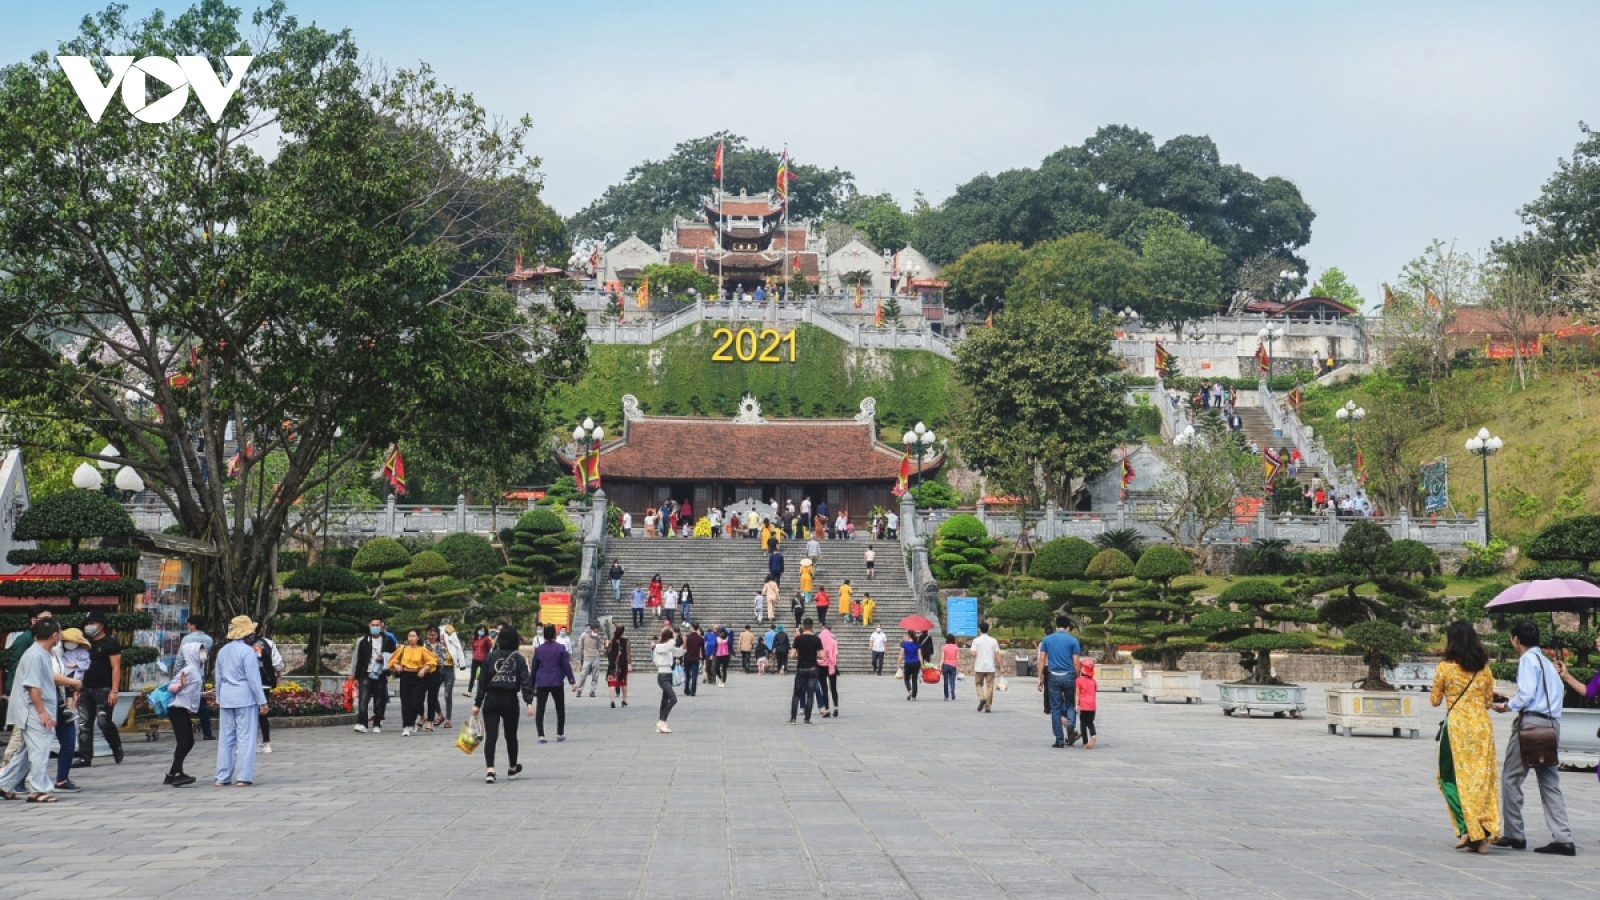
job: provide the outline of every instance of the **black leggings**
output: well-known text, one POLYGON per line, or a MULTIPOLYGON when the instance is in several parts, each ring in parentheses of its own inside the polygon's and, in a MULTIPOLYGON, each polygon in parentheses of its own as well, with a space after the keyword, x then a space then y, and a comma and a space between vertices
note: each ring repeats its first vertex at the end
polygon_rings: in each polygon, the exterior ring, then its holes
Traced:
POLYGON ((556 732, 558 736, 564 735, 565 712, 563 687, 559 684, 552 687, 536 687, 536 723, 538 736, 542 739, 545 735, 544 721, 547 698, 553 697, 556 714, 556 732))
POLYGON ((1077 714, 1077 722, 1081 733, 1084 738, 1088 738, 1096 735, 1095 720, 1095 711, 1091 710, 1085 711, 1080 709, 1077 714))
POLYGON ((436 719, 441 719, 441 710, 439 693, 442 677, 439 671, 435 670, 422 678, 422 685, 425 692, 426 714, 426 722, 431 725, 436 719))
POLYGON ((501 726, 504 724, 508 762, 509 767, 516 767, 518 756, 518 698, 515 691, 493 691, 487 693, 480 711, 485 725, 484 751, 487 768, 492 770, 495 765, 495 755, 501 726))
POLYGON ((267 715, 258 713, 258 727, 259 737, 262 743, 270 743, 271 739, 271 731, 269 718, 267 715))
POLYGON ((193 718, 190 711, 181 707, 169 706, 168 713, 169 720, 176 743, 172 764, 168 774, 183 774, 184 761, 195 745, 193 718))
POLYGON ((917 696, 921 673, 921 667, 919 663, 905 663, 903 666, 903 675, 906 688, 913 697, 917 696))
POLYGON ((658 684, 662 691, 659 718, 662 722, 666 722, 671 711, 678 701, 673 683, 673 677, 671 673, 658 673, 658 684))
POLYGON ((831 702, 833 707, 837 708, 839 701, 837 687, 837 683, 838 675, 836 671, 830 671, 824 673, 820 676, 825 689, 825 693, 831 697, 831 702))

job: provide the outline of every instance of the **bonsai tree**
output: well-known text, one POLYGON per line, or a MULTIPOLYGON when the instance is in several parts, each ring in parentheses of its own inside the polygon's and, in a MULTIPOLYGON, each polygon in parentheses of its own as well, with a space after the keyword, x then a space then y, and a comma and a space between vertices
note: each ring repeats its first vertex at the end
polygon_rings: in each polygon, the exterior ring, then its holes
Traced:
POLYGON ((996 542, 988 536, 987 526, 974 515, 961 514, 951 517, 939 526, 930 560, 930 567, 936 579, 943 584, 951 584, 967 587, 985 580, 998 566, 998 560, 991 551, 996 542))
POLYGON ((1310 622, 1316 619, 1315 611, 1298 604, 1293 595, 1279 585, 1263 580, 1244 580, 1231 585, 1216 600, 1217 608, 1196 617, 1195 624, 1212 631, 1208 640, 1225 643, 1229 648, 1241 652, 1240 664, 1248 673, 1242 684, 1267 685, 1283 684, 1272 671, 1271 651, 1312 647, 1313 641, 1309 634, 1279 632, 1275 626, 1288 622, 1310 622))
POLYGON ((1107 530, 1095 536, 1093 543, 1095 547, 1101 550, 1108 549, 1117 549, 1122 551, 1137 563, 1144 551, 1144 542, 1137 529, 1129 528, 1107 530))
POLYGON ((1131 637, 1117 620, 1115 609, 1110 606, 1120 593, 1138 586, 1132 578, 1134 565, 1128 555, 1114 548, 1097 552, 1085 567, 1084 577, 1098 584, 1086 585, 1074 592, 1075 598, 1082 601, 1078 606, 1093 608, 1084 610, 1090 620, 1081 627, 1081 634, 1085 641, 1096 641, 1102 645, 1101 663, 1118 664, 1117 645, 1129 641, 1131 637))
POLYGON ((525 513, 516 524, 509 553, 510 560, 503 569, 506 574, 537 584, 573 584, 578 576, 580 548, 565 516, 546 508, 538 508, 525 513))
MULTIPOLYGON (((478 578, 497 574, 505 562, 504 558, 488 539, 480 535, 468 533, 456 533, 445 537, 432 547, 450 563, 450 574, 467 581, 472 581, 478 578)), ((618 517, 620 523, 620 507, 610 507, 619 510, 618 517)))
POLYGON ((382 592, 384 585, 384 572, 402 568, 410 561, 410 553, 395 539, 384 537, 376 537, 366 542, 357 552, 352 563, 352 568, 359 572, 376 576, 377 586, 373 593, 374 599, 382 592))
POLYGON ((130 515, 115 501, 95 491, 72 489, 40 499, 19 516, 13 532, 14 540, 46 542, 55 546, 44 549, 16 549, 7 553, 7 561, 14 565, 41 564, 67 565, 68 579, 27 579, 0 583, 0 596, 25 598, 65 596, 74 611, 83 597, 135 594, 146 589, 143 580, 122 578, 111 580, 81 579, 81 566, 88 564, 136 562, 140 554, 136 549, 124 547, 83 548, 84 541, 95 539, 126 539, 137 532, 130 515))
MULTIPOLYGON (((1593 571, 1594 564, 1600 561, 1600 514, 1566 518, 1547 526, 1524 549, 1530 559, 1543 564, 1521 572, 1523 578, 1565 577, 1585 580, 1600 586, 1600 574, 1593 571)), ((1579 612, 1579 632, 1585 635, 1591 631, 1592 610, 1586 608, 1579 612)), ((1586 646, 1579 637, 1577 648, 1584 663, 1593 647, 1591 640, 1586 646)))
POLYGON ((1133 569, 1133 581, 1101 607, 1114 614, 1120 613, 1118 632, 1131 635, 1141 646, 1133 652, 1134 658, 1146 663, 1158 663, 1163 671, 1178 671, 1183 656, 1188 652, 1204 648, 1205 630, 1191 621, 1201 611, 1191 595, 1202 586, 1200 582, 1175 583, 1175 579, 1191 573, 1192 567, 1188 554, 1172 546, 1162 544, 1146 549, 1133 569))
POLYGON ((1095 545, 1078 537, 1063 537, 1046 542, 1037 548, 1030 569, 1030 576, 1049 581, 1057 581, 1084 578, 1086 568, 1097 552, 1095 545))
POLYGON ((1318 619, 1343 631, 1350 646, 1361 651, 1369 666, 1369 674, 1360 686, 1370 690, 1394 690, 1382 677, 1382 666, 1394 664, 1395 655, 1415 648, 1415 642, 1411 635, 1418 624, 1441 613, 1446 607, 1422 586, 1400 574, 1392 547, 1393 542, 1386 531, 1370 521, 1360 521, 1349 527, 1337 553, 1339 572, 1311 583, 1301 591, 1302 598, 1340 589, 1318 609, 1318 619), (1389 629, 1362 629, 1364 644, 1356 641, 1350 632, 1355 626, 1381 623, 1393 626, 1404 639, 1395 639, 1389 629), (1357 589, 1369 584, 1375 586, 1376 593, 1361 593, 1357 589), (1380 658, 1390 662, 1373 663, 1380 658))
POLYGON ((1355 686, 1361 689, 1372 691, 1393 691, 1397 689, 1383 678, 1383 668, 1395 665, 1403 654, 1414 651, 1418 644, 1409 632, 1392 622, 1384 621, 1371 621, 1355 624, 1344 631, 1346 652, 1360 653, 1368 668, 1365 678, 1355 686))
MULTIPOLYGON (((321 668, 321 650, 326 612, 323 600, 328 594, 347 594, 364 593, 365 585, 355 573, 341 567, 320 565, 293 571, 282 585, 287 589, 311 595, 311 614, 315 619, 310 630, 306 651, 306 666, 308 674, 316 674, 321 668)), ((279 631, 287 631, 288 623, 281 621, 277 623, 279 631)))
POLYGON ((434 550, 424 550, 413 556, 404 569, 405 578, 420 581, 425 589, 429 579, 450 574, 452 570, 451 564, 443 555, 434 550))

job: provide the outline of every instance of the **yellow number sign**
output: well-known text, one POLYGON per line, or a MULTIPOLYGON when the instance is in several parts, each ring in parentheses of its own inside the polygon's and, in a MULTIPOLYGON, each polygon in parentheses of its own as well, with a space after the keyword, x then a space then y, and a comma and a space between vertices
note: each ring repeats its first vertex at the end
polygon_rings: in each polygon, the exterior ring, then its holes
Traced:
POLYGON ((797 359, 797 345, 796 332, 792 330, 782 334, 771 328, 756 329, 747 327, 736 330, 726 327, 718 327, 713 332, 713 339, 720 341, 712 356, 712 360, 718 362, 748 362, 779 363, 785 361, 781 355, 781 349, 786 343, 788 347, 787 362, 794 363, 797 359))

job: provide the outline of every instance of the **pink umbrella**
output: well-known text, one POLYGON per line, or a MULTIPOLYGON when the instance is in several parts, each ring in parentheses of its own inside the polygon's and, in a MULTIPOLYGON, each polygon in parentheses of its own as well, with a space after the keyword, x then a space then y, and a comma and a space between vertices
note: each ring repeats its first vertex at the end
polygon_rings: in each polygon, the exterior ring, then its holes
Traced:
POLYGON ((1497 612, 1579 612, 1600 606, 1600 588, 1589 582, 1577 579, 1542 579, 1516 584, 1499 593, 1485 608, 1497 612))

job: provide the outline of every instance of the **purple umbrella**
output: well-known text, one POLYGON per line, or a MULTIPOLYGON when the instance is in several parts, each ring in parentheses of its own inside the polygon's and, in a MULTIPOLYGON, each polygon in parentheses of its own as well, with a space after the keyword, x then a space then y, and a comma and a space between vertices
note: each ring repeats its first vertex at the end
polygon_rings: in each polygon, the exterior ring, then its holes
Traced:
POLYGON ((1575 579, 1543 579, 1516 584, 1499 593, 1486 607, 1489 611, 1530 613, 1539 612, 1580 612, 1600 606, 1600 588, 1586 581, 1575 579))

